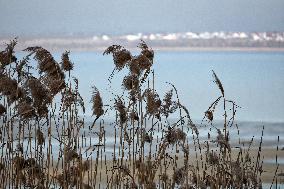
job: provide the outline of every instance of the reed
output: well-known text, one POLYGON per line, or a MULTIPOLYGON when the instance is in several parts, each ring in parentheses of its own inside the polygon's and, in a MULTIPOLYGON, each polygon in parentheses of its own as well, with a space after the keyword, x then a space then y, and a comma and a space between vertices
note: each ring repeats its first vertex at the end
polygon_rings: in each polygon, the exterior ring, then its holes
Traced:
MULTIPOLYGON (((189 110, 180 101, 176 87, 168 82, 169 89, 161 99, 159 93, 155 88, 155 75, 152 67, 154 63, 154 52, 143 40, 138 46, 141 52, 137 55, 132 55, 130 51, 119 45, 113 45, 107 48, 104 54, 113 56, 114 68, 109 78, 109 82, 124 69, 128 71, 121 82, 123 91, 112 91, 113 99, 103 102, 104 98, 94 85, 91 101, 94 119, 93 124, 86 123, 84 119, 85 105, 78 89, 79 80, 71 75, 76 66, 69 58, 68 50, 62 54, 61 63, 57 62, 49 51, 41 47, 29 47, 24 51, 28 53, 21 61, 17 59, 14 51, 17 41, 13 39, 0 54, 0 115, 1 123, 0 134, 1 138, 0 183, 0 188, 81 188, 85 189, 94 188, 143 188, 147 189, 162 188, 170 188, 260 188, 262 183, 261 176, 263 171, 261 151, 262 139, 260 143, 257 158, 251 157, 250 150, 253 139, 247 148, 240 141, 238 146, 232 146, 230 142, 230 129, 238 126, 235 122, 236 113, 239 107, 234 101, 226 99, 224 85, 213 70, 213 78, 220 92, 220 96, 213 102, 205 112, 202 122, 197 125, 191 119, 189 110), (113 127, 114 140, 112 156, 107 158, 106 145, 106 127, 113 127), (223 128, 218 128, 214 124, 216 108, 220 106, 223 113, 223 128), (200 143, 198 127, 200 126, 208 128, 208 137, 204 143, 200 143), (106 122, 104 118, 108 111, 114 111, 116 116, 112 123, 106 122), (237 149, 237 156, 232 156, 232 148, 237 149), (55 154, 55 148, 60 149, 55 154), (216 137, 210 137, 215 133, 216 137), (35 62, 29 61, 33 58, 35 62)), ((274 182, 279 174, 276 169, 274 182)))

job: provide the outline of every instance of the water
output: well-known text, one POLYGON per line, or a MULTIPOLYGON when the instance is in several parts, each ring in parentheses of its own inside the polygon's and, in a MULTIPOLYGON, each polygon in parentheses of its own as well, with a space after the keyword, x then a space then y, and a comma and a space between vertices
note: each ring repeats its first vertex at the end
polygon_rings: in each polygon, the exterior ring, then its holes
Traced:
MULTIPOLYGON (((279 122, 284 121, 284 52, 156 52, 154 60, 155 80, 155 87, 161 96, 172 87, 165 83, 170 82, 176 86, 182 103, 188 107, 193 118, 198 119, 202 119, 204 112, 208 107, 220 94, 219 90, 213 82, 212 73, 213 69, 222 81, 227 99, 232 99, 242 108, 238 110, 236 118, 240 120, 279 122)), ((72 74, 79 78, 80 91, 85 100, 87 115, 91 115, 91 105, 88 103, 91 98, 91 86, 95 85, 103 95, 103 99, 106 105, 111 98, 111 92, 118 95, 123 93, 121 82, 127 71, 123 71, 117 74, 112 80, 111 89, 109 87, 108 78, 114 67, 111 55, 103 56, 101 52, 71 52, 70 58, 75 64, 75 70, 72 74)), ((61 53, 54 53, 56 60, 60 61, 61 53)), ((105 116, 112 117, 112 113, 105 116)))
MULTIPOLYGON (((284 53, 278 52, 156 52, 154 61, 155 77, 155 86, 161 96, 172 87, 165 83, 170 82, 175 85, 180 94, 181 102, 189 108, 192 118, 201 119, 204 112, 208 107, 220 94, 218 89, 213 82, 212 73, 213 69, 221 80, 224 86, 227 98, 235 101, 238 105, 242 107, 237 113, 237 119, 252 121, 266 121, 275 122, 284 121, 284 53)), ((107 103, 111 97, 110 91, 116 94, 122 94, 121 83, 122 78, 127 72, 122 72, 114 77, 112 81, 112 89, 109 90, 107 79, 114 67, 111 56, 103 56, 102 53, 92 52, 71 52, 71 58, 75 64, 75 68, 74 75, 79 78, 81 92, 87 102, 91 99, 91 86, 96 85, 103 95, 103 100, 107 103)), ((87 103, 87 114, 91 114, 91 106, 87 103)), ((61 54, 55 54, 55 57, 59 60, 61 54)))

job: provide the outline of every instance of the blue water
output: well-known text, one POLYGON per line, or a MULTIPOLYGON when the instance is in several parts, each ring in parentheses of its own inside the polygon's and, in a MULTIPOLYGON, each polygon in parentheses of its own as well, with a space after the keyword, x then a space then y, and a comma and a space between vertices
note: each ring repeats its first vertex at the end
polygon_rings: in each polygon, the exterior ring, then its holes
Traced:
MULTIPOLYGON (((164 82, 170 82, 175 85, 178 90, 181 101, 188 107, 193 118, 197 119, 201 119, 204 112, 208 107, 220 94, 219 90, 213 82, 212 74, 212 70, 214 70, 222 82, 225 89, 225 93, 228 99, 232 99, 242 108, 237 111, 237 119, 241 120, 256 121, 266 121, 275 122, 284 121, 284 53, 278 52, 156 52, 154 61, 155 79, 155 87, 161 96, 172 87, 164 82)), ((87 102, 91 99, 91 85, 96 85, 103 95, 107 104, 111 98, 108 85, 108 77, 114 67, 111 56, 103 56, 101 52, 71 52, 70 56, 75 64, 75 69, 74 73, 79 79, 81 92, 87 102)), ((111 92, 118 94, 122 94, 121 83, 122 78, 128 71, 123 71, 113 78, 111 92)), ((90 114, 91 109, 87 103, 87 114, 90 114)), ((55 56, 60 61, 60 54, 56 53, 55 56)), ((221 115, 217 118, 221 119, 221 115)))
MULTIPOLYGON (((233 100, 242 108, 238 110, 236 119, 244 121, 257 121, 280 122, 284 121, 284 52, 217 52, 165 52, 161 51, 155 53, 154 63, 155 81, 155 87, 161 96, 172 87, 165 83, 170 82, 176 86, 182 103, 187 106, 190 111, 192 117, 196 119, 202 119, 204 112, 208 107, 221 93, 213 82, 212 74, 212 70, 214 70, 222 82, 225 89, 226 98, 233 100)), ((101 52, 71 52, 70 56, 75 65, 75 69, 72 74, 79 79, 80 91, 85 100, 86 107, 86 114, 91 116, 91 106, 89 102, 91 98, 91 86, 95 85, 102 93, 105 104, 109 104, 112 97, 111 92, 118 95, 123 93, 121 82, 127 71, 125 70, 115 75, 112 81, 110 90, 108 79, 114 67, 113 61, 111 55, 103 56, 101 52)), ((60 62, 61 53, 53 53, 54 57, 60 62)), ((216 119, 222 119, 221 113, 216 119)), ((114 115, 106 115, 106 117, 111 117, 114 115)), ((18 55, 22 56, 25 54, 21 53, 18 55)))

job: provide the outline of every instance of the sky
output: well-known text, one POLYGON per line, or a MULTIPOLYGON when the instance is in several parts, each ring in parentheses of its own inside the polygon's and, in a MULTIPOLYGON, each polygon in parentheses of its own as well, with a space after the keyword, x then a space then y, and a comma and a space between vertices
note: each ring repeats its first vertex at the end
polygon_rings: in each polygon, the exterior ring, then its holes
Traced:
POLYGON ((0 36, 25 36, 38 35, 79 34, 83 33, 92 34, 108 34, 113 35, 143 32, 143 33, 166 32, 180 32, 191 31, 195 32, 212 31, 243 31, 247 32, 260 31, 284 31, 284 0, 175 0, 153 0, 149 1, 127 0, 56 0, 50 1, 28 0, 0 0, 0 36))

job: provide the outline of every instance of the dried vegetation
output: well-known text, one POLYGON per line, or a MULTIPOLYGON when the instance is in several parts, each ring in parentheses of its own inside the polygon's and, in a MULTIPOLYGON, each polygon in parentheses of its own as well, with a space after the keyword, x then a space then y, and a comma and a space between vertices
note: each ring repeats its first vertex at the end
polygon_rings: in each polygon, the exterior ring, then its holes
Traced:
POLYGON ((162 188, 256 188, 261 187, 262 162, 260 145, 257 159, 252 160, 248 149, 238 146, 238 157, 233 157, 229 130, 234 125, 235 115, 238 108, 235 102, 226 99, 224 87, 217 76, 213 71, 213 79, 222 94, 206 110, 202 124, 208 128, 208 137, 204 144, 200 144, 198 128, 191 119, 187 108, 180 102, 176 88, 170 84, 171 89, 165 93, 162 101, 154 85, 154 74, 152 67, 154 60, 154 52, 143 41, 139 44, 140 52, 136 57, 121 45, 113 45, 106 49, 105 55, 112 54, 115 68, 111 75, 110 80, 123 69, 127 69, 128 73, 122 80, 123 94, 115 94, 109 102, 114 104, 104 105, 102 96, 98 89, 94 87, 91 101, 94 120, 92 127, 87 127, 83 117, 78 115, 85 112, 84 102, 78 90, 79 80, 71 77, 74 65, 69 58, 69 52, 63 52, 60 65, 53 57, 50 52, 41 47, 29 47, 25 50, 29 55, 18 61, 13 51, 17 41, 13 39, 4 51, 0 51, 0 113, 1 125, 0 134, 1 138, 0 183, 0 188, 82 188, 143 188, 147 189, 162 188), (106 127, 112 127, 114 138, 113 153, 107 156, 106 147, 106 127), (214 114, 218 104, 223 108, 223 128, 215 128, 214 123, 214 114), (114 110, 116 117, 113 123, 104 122, 104 116, 108 110, 114 110), (29 61, 32 56, 36 63, 29 61), (215 132, 216 138, 209 137, 215 132), (33 69, 39 73, 34 74, 33 69), (62 100, 56 101, 57 97, 62 100))

